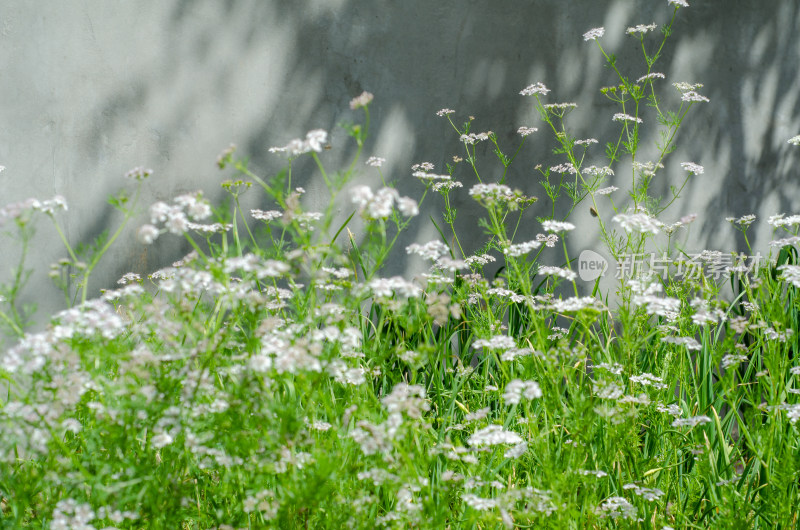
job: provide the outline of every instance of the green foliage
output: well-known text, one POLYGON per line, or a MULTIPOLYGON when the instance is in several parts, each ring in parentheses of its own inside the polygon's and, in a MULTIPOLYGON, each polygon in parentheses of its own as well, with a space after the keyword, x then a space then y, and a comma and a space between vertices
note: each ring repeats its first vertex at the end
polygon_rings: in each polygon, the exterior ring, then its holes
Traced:
MULTIPOLYGON (((88 278, 132 214, 136 201, 123 193, 111 201, 124 215, 120 227, 86 246, 69 246, 51 207, 16 205, 15 230, 23 249, 19 266, 3 291, 1 317, 20 342, 0 355, 0 378, 4 391, 0 419, 0 524, 4 528, 408 528, 736 528, 796 526, 800 464, 798 382, 798 251, 783 245, 774 264, 755 270, 719 269, 712 256, 690 256, 655 218, 679 196, 683 186, 672 189, 667 203, 650 195, 650 184, 665 164, 692 100, 668 111, 651 78, 632 83, 617 70, 617 60, 601 49, 617 85, 602 92, 620 106, 619 135, 604 145, 609 166, 602 169, 583 163, 592 143, 578 140, 565 123, 573 107, 546 104, 544 85, 528 87, 540 116, 553 135, 555 163, 537 166, 552 215, 535 220, 542 233, 531 236, 529 208, 536 200, 511 187, 510 168, 526 140, 508 148, 493 134, 470 132, 473 119, 456 126, 449 112, 442 112, 464 144, 443 177, 426 166, 417 173, 425 192, 442 203, 444 224, 430 217, 439 237, 406 251, 433 264, 418 280, 381 277, 398 239, 418 212, 416 202, 399 195, 374 161, 383 189, 350 187, 369 129, 369 93, 354 99, 350 108, 364 114, 363 123, 343 125, 358 147, 349 167, 329 174, 325 167, 327 134, 317 130, 287 146, 288 166, 272 178, 257 176, 230 146, 218 158, 219 169, 232 172, 222 204, 213 208, 200 192, 153 205, 138 236, 145 244, 174 233, 186 238, 194 251, 173 267, 143 277, 127 274, 121 287, 89 300, 88 278), (618 279, 615 308, 593 279, 591 296, 580 296, 574 270, 583 264, 570 255, 564 240, 574 226, 554 216, 563 193, 571 209, 588 202, 602 239, 615 260, 656 251, 670 259, 665 269, 640 261, 618 279), (26 333, 27 317, 17 304, 26 279, 24 260, 38 212, 50 216, 69 254, 50 270, 70 306, 41 331, 26 333), (471 183, 469 193, 486 211, 475 223, 484 235, 474 256, 464 252, 450 195, 462 192, 458 178, 471 183), (331 197, 324 213, 304 210, 301 190, 292 185, 292 165, 299 156, 311 157, 331 197), (656 161, 640 161, 640 111, 655 114, 663 134, 656 161), (490 182, 478 167, 479 142, 491 142, 499 175, 490 182), (274 210, 244 212, 238 198, 254 184, 274 210), (612 201, 603 185, 623 182, 622 161, 631 162, 629 196, 612 201), (726 298, 722 288, 729 281, 734 295, 726 298)), ((647 52, 645 32, 637 33, 649 75, 672 29, 673 17, 657 47, 647 52)), ((773 226, 797 236, 798 223, 773 221, 773 226)), ((733 220, 746 238, 751 219, 733 220)))

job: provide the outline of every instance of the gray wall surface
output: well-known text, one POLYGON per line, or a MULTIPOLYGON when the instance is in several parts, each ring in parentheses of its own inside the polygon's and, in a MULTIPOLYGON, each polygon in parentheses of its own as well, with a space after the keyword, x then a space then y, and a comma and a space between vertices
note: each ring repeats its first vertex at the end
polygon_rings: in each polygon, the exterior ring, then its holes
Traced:
MULTIPOLYGON (((581 38, 587 29, 605 25, 604 48, 620 57, 621 69, 634 79, 645 72, 636 40, 624 33, 629 25, 667 22, 673 10, 666 0, 484 0, 265 0, 261 1, 183 0, 75 0, 36 2, 5 0, 0 11, 0 165, 4 165, 2 204, 32 197, 66 196, 71 209, 59 217, 72 244, 89 241, 105 228, 117 226, 117 214, 104 199, 129 184, 122 175, 136 165, 154 169, 141 201, 142 214, 98 271, 91 289, 109 286, 126 271, 146 273, 179 258, 187 249, 177 236, 165 236, 150 248, 137 243, 133 235, 150 203, 200 188, 215 199, 221 197, 219 183, 232 175, 214 167, 218 153, 234 142, 256 172, 267 175, 280 168, 284 158, 266 151, 317 127, 331 131, 333 148, 322 156, 328 167, 338 168, 355 147, 336 123, 359 118, 347 103, 364 89, 374 93, 372 132, 364 154, 385 157, 384 176, 396 182, 401 194, 419 197, 423 189, 409 171, 413 163, 428 160, 442 173, 446 162, 463 151, 453 131, 435 112, 444 107, 454 108, 459 121, 475 115, 474 131, 493 130, 510 151, 517 146, 519 125, 540 126, 512 168, 509 184, 544 198, 534 166, 563 162, 551 152, 555 143, 520 90, 538 80, 550 87, 549 102, 575 101, 580 105, 567 122, 577 136, 609 141, 619 130, 610 117, 619 110, 600 95, 598 88, 615 82, 595 45, 581 38)), ((800 2, 782 0, 688 0, 692 7, 680 9, 674 33, 655 70, 666 74, 661 93, 675 100, 674 81, 703 82, 702 93, 712 101, 694 106, 678 138, 679 148, 652 186, 663 194, 684 175, 677 163, 689 160, 705 165, 705 174, 694 178, 662 220, 671 222, 692 211, 701 214, 692 231, 695 249, 740 250, 742 242, 723 218, 758 213, 756 245, 768 241, 767 215, 800 211, 800 188, 796 170, 800 151, 785 141, 800 132, 800 2)), ((40 220, 30 263, 38 269, 24 295, 40 304, 39 320, 64 304, 45 276, 50 263, 66 255, 52 227, 40 220)), ((481 238, 473 216, 480 213, 466 192, 474 182, 464 167, 458 175, 465 185, 457 202, 460 226, 481 238)), ((297 184, 308 187, 307 205, 312 209, 325 201, 315 168, 306 162, 295 169, 297 184)), ((427 214, 440 210, 441 201, 432 199, 401 245, 436 238, 427 214)), ((4 237, 0 271, 6 279, 20 251, 12 240, 4 237)), ((574 249, 597 248, 596 232, 589 228, 569 237, 574 249)), ((420 264, 400 254, 387 274, 420 264)), ((620 170, 609 182, 627 191, 631 176, 620 170)), ((587 211, 580 210, 572 220, 582 226, 595 227, 587 211)), ((364 168, 357 182, 378 185, 377 174, 364 168)), ((540 229, 532 211, 523 227, 533 235, 540 229)), ((604 165, 603 148, 592 149, 589 163, 604 165)), ((253 189, 244 203, 266 208, 253 189)), ((485 176, 498 175, 497 164, 486 164, 485 176)), ((485 143, 478 150, 487 162, 493 156, 485 143)), ((653 145, 654 127, 642 142, 653 145)))

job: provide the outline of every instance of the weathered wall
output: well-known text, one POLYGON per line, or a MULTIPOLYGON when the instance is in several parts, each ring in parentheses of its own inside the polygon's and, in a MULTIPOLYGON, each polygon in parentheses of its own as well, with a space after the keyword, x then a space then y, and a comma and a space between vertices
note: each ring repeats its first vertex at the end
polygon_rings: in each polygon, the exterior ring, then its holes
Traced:
MULTIPOLYGON (((267 0, 263 1, 171 0, 95 0, 44 2, 6 0, 0 10, 0 164, 4 165, 2 203, 33 197, 66 196, 72 209, 61 217, 71 243, 87 242, 117 219, 104 198, 128 184, 121 175, 138 164, 155 170, 142 199, 142 209, 154 201, 199 188, 219 197, 218 183, 229 175, 215 169, 216 155, 233 141, 259 173, 274 171, 282 160, 266 151, 314 128, 333 130, 332 149, 322 158, 334 166, 354 148, 335 123, 354 118, 347 101, 365 89, 374 93, 373 130, 365 154, 388 158, 384 173, 404 194, 419 196, 422 187, 410 176, 410 164, 428 159, 440 169, 461 148, 448 124, 434 112, 446 106, 457 110, 457 119, 476 116, 474 131, 493 130, 510 149, 519 125, 542 125, 519 89, 540 80, 552 90, 549 101, 576 101, 580 106, 568 119, 578 137, 593 136, 605 142, 615 134, 610 118, 617 110, 602 98, 597 89, 614 81, 594 45, 580 36, 591 27, 605 26, 604 48, 619 55, 622 66, 633 78, 643 74, 635 40, 624 35, 627 25, 666 21, 672 12, 666 0, 494 1, 458 0, 267 0)), ((677 163, 689 159, 706 166, 706 173, 691 181, 665 221, 696 211, 702 216, 693 229, 697 248, 728 250, 741 243, 722 219, 727 215, 791 213, 800 209, 796 164, 800 153, 785 141, 800 132, 800 8, 796 2, 731 0, 689 0, 692 7, 680 9, 675 34, 656 69, 668 75, 663 92, 674 97, 673 81, 701 82, 711 102, 692 109, 666 172, 653 184, 664 192, 683 175, 677 163)), ((185 250, 178 238, 167 236, 148 249, 135 241, 130 230, 112 252, 92 287, 108 285, 126 271, 147 272, 172 261, 185 250)), ((59 307, 59 298, 44 277, 48 264, 65 255, 51 226, 41 221, 30 263, 39 269, 25 294, 46 312, 59 307)), ((552 138, 540 129, 513 167, 510 183, 542 198, 533 165, 555 163, 552 138)), ((295 175, 308 189, 310 206, 323 200, 313 167, 303 164, 295 175)), ((464 189, 458 206, 463 226, 474 226, 475 209, 465 192, 472 182, 463 170, 464 189)), ((413 226, 408 239, 431 240, 435 233, 423 214, 413 226)), ((2 267, 6 276, 19 251, 11 240, 3 239, 2 267)), ((573 248, 598 247, 589 228, 571 237, 573 248)), ((625 190, 630 177, 619 170, 610 182, 625 190)), ((579 211, 574 219, 585 226, 594 226, 587 212, 579 211)), ((591 163, 603 164, 602 148, 597 147, 591 163)), ((377 184, 377 176, 364 170, 362 181, 377 184)), ((402 256, 393 264, 394 272, 408 266, 402 256)), ((765 222, 758 230, 760 241, 769 236, 765 222)), ((524 230, 538 229, 532 213, 524 230)), ((250 204, 259 204, 253 191, 250 204)))

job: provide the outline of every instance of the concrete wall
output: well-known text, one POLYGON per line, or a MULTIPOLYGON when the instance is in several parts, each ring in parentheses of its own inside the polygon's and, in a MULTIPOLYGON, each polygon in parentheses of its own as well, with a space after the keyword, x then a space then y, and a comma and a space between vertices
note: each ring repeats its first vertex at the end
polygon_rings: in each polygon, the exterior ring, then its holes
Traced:
MULTIPOLYGON (((511 150, 518 125, 541 125, 528 100, 517 93, 528 84, 542 80, 552 91, 549 101, 575 101, 580 105, 568 121, 577 136, 610 140, 617 128, 609 119, 618 110, 603 99, 597 88, 614 82, 594 43, 585 43, 580 35, 592 27, 605 26, 604 48, 619 55, 622 68, 634 78, 644 72, 635 39, 625 36, 626 26, 667 21, 672 12, 666 0, 535 0, 403 0, 257 0, 79 0, 34 2, 5 0, 0 11, 0 164, 4 164, 2 202, 64 194, 72 208, 61 217, 71 243, 88 242, 106 227, 116 227, 116 212, 103 202, 108 195, 129 184, 121 175, 136 165, 155 170, 142 198, 142 210, 154 201, 199 188, 219 198, 219 182, 231 175, 215 169, 216 155, 233 141, 258 172, 269 175, 283 160, 266 151, 316 127, 333 131, 332 148, 323 158, 335 168, 354 148, 335 123, 356 118, 347 102, 363 90, 374 92, 373 129, 365 154, 386 157, 384 173, 404 194, 419 196, 421 189, 408 168, 426 159, 443 171, 445 162, 462 151, 448 123, 434 114, 442 107, 456 108, 459 121, 475 115, 474 131, 494 130, 511 150)), ((742 244, 722 218, 729 215, 791 213, 800 209, 800 183, 796 169, 800 152, 785 142, 800 131, 800 7, 794 1, 690 0, 691 7, 680 9, 675 33, 655 70, 666 74, 662 92, 674 98, 673 81, 701 82, 711 102, 694 107, 678 140, 680 147, 654 186, 664 192, 683 175, 677 162, 689 160, 705 165, 706 172, 689 183, 682 199, 664 217, 665 222, 698 211, 694 248, 728 250, 742 244)), ((186 250, 178 238, 167 236, 148 249, 136 242, 130 230, 97 274, 93 290, 110 284, 126 271, 147 272, 171 262, 186 250)), ((48 264, 65 255, 50 225, 40 222, 31 262, 38 270, 25 294, 48 312, 64 304, 44 278, 48 264)), ((513 167, 509 183, 542 198, 533 165, 558 163, 552 138, 540 129, 513 167)), ((313 166, 305 164, 295 172, 298 184, 307 186, 310 207, 324 200, 313 166)), ((473 182, 463 170, 464 189, 458 206, 462 227, 474 226, 475 208, 465 191, 473 182)), ((406 241, 432 239, 435 234, 425 214, 419 217, 406 241)), ((3 239, 2 274, 6 276, 19 247, 3 239)), ((570 238, 574 248, 598 247, 589 228, 570 238)), ((586 226, 594 226, 587 212, 579 211, 573 219, 586 226)), ((531 212, 522 227, 535 235, 538 227, 531 212)), ((631 178, 618 170, 617 184, 623 194, 631 178)), ((596 147, 590 163, 604 164, 602 148, 596 147)), ((365 169, 360 181, 377 184, 377 176, 365 169)), ((757 238, 764 242, 770 233, 763 222, 757 238)), ((390 273, 409 265, 401 255, 390 273)), ((264 206, 253 191, 248 204, 264 206)), ((486 165, 486 176, 496 174, 496 165, 486 165)))

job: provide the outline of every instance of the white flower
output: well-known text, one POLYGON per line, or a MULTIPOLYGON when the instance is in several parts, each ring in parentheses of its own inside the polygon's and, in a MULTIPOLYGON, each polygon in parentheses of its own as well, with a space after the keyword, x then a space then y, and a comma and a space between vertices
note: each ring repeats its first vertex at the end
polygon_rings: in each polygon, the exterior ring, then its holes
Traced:
POLYGON ((666 77, 663 73, 653 72, 645 75, 637 79, 637 83, 641 83, 641 82, 658 78, 662 79, 666 77))
POLYGON ((147 245, 152 244, 156 240, 159 235, 159 230, 154 226, 150 224, 145 224, 138 229, 137 236, 138 240, 142 243, 147 245))
POLYGON ((603 36, 605 31, 604 27, 598 27, 590 30, 583 34, 584 41, 595 40, 603 36))
POLYGON ((787 141, 789 144, 797 146, 800 145, 800 135, 797 135, 791 138, 787 141))
POLYGON ((693 427, 702 424, 708 423, 712 421, 709 417, 704 415, 703 415, 686 418, 680 418, 676 419, 672 422, 671 426, 676 427, 693 427))
POLYGON ((654 23, 647 25, 635 25, 637 26, 627 28, 626 33, 629 34, 644 34, 657 28, 657 25, 654 23))
POLYGON ((542 226, 545 231, 553 232, 568 231, 574 230, 576 228, 574 224, 567 222, 563 222, 552 220, 547 220, 542 222, 542 226))
POLYGON ((373 101, 374 95, 366 91, 364 92, 350 101, 350 108, 354 110, 360 107, 366 107, 373 101))
POLYGON ((519 93, 524 96, 529 96, 537 94, 546 95, 550 90, 546 88, 546 87, 543 83, 539 82, 539 83, 532 84, 528 86, 519 93))
POLYGON ((676 5, 676 9, 679 6, 685 7, 689 7, 689 5, 686 0, 668 0, 668 4, 672 4, 676 5))
POLYGON ((172 437, 167 433, 160 433, 155 435, 151 439, 151 444, 156 448, 161 448, 172 443, 174 441, 172 437))
POLYGON ((529 127, 521 126, 517 131, 521 136, 525 137, 533 133, 534 132, 538 131, 538 128, 534 127, 529 127))
POLYGON ((314 129, 316 130, 309 131, 306 136, 306 144, 309 150, 317 152, 321 152, 322 151, 327 140, 327 131, 320 129, 314 129))
POLYGON ((611 187, 601 188, 603 189, 598 189, 595 193, 599 195, 607 195, 614 192, 618 190, 620 188, 613 186, 609 186, 611 187))
POLYGON ((541 242, 534 240, 523 243, 511 245, 503 249, 504 254, 512 257, 516 257, 520 256, 525 255, 541 246, 541 242))
POLYGON ((400 213, 406 217, 410 217, 418 215, 419 211, 418 206, 416 201, 408 197, 401 197, 397 202, 397 206, 400 213))
POLYGON ((491 446, 504 444, 517 445, 523 442, 523 439, 515 432, 504 430, 501 425, 490 425, 482 429, 476 431, 467 441, 469 445, 474 447, 491 446))
POLYGON ((623 113, 617 113, 613 116, 612 121, 629 121, 637 123, 643 123, 642 119, 623 113))
POLYGON ((643 233, 647 232, 655 234, 659 233, 659 228, 664 224, 644 213, 636 213, 634 214, 619 214, 613 217, 612 221, 619 223, 627 232, 638 232, 643 233))
POLYGON ((681 167, 685 170, 691 173, 698 175, 704 173, 704 167, 695 163, 691 162, 682 162, 681 167))
POLYGON ((378 157, 375 156, 369 157, 365 164, 372 167, 381 167, 384 162, 385 164, 385 158, 378 157))
POLYGON ((548 266, 541 266, 538 270, 537 274, 540 275, 557 276, 565 279, 568 281, 573 281, 577 277, 577 273, 571 270, 558 267, 548 266))
POLYGON ((455 112, 454 110, 448 108, 444 108, 436 112, 436 116, 442 117, 451 114, 455 112))

